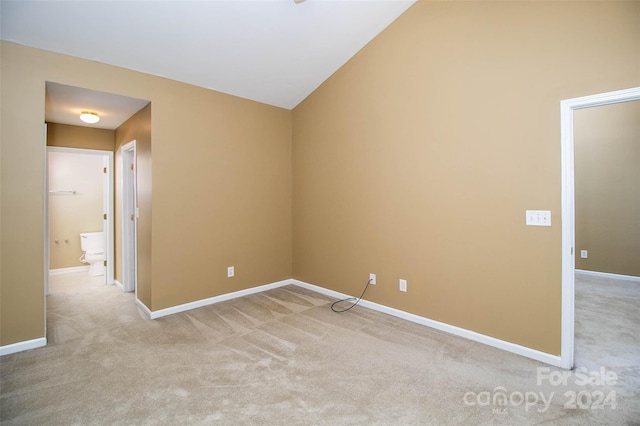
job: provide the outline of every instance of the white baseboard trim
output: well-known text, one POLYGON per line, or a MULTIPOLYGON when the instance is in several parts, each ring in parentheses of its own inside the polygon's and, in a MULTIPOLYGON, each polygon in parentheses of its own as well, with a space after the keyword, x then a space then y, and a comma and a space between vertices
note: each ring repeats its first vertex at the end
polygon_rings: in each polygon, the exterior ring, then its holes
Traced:
POLYGON ((585 270, 575 269, 575 273, 580 275, 593 276, 604 278, 631 281, 636 282, 640 282, 640 277, 634 276, 625 275, 610 273, 591 271, 585 270))
POLYGON ((50 275, 56 275, 72 273, 79 272, 88 271, 90 267, 88 266, 78 266, 74 267, 71 267, 55 269, 50 269, 49 272, 50 275))
MULTIPOLYGON (((473 331, 454 326, 363 299, 359 302, 361 306, 457 336, 500 349, 561 368, 561 360, 560 356, 553 355, 533 349, 478 333, 473 331)), ((183 304, 155 311, 151 311, 146 305, 136 298, 136 304, 148 318, 155 319, 174 314, 253 294, 262 292, 288 285, 295 285, 331 297, 339 299, 347 298, 352 296, 294 279, 289 279, 272 283, 183 304)), ((46 346, 46 338, 40 338, 0 347, 0 356, 46 346)), ((115 280, 115 284, 122 288, 122 284, 115 280)), ((584 272, 576 270, 577 273, 584 272)))
POLYGON ((120 290, 124 292, 124 288, 123 284, 122 284, 117 280, 115 278, 113 284, 117 286, 120 290))
MULTIPOLYGON (((561 357, 488 336, 469 330, 454 326, 366 300, 362 299, 358 305, 409 321, 490 346, 561 368, 561 357)), ((339 299, 347 298, 352 296, 294 279, 290 279, 281 281, 191 302, 155 311, 151 311, 144 303, 136 298, 136 303, 149 319, 155 319, 174 314, 257 293, 288 285, 295 285, 331 297, 339 299)))
POLYGON ((44 337, 16 343, 8 345, 0 346, 0 356, 2 356, 24 351, 38 348, 43 347, 47 345, 47 341, 44 337))
MULTIPOLYGON (((561 360, 560 356, 553 355, 533 349, 468 330, 430 319, 362 299, 359 303, 359 305, 406 320, 474 341, 548 364, 561 368, 561 360)), ((297 280, 291 280, 292 284, 332 297, 340 299, 347 298, 352 296, 341 293, 318 286, 297 280)))
POLYGON ((137 299, 136 302, 141 309, 145 312, 150 319, 155 319, 174 314, 190 310, 241 297, 257 293, 292 284, 292 280, 289 279, 273 283, 250 288, 205 299, 195 301, 167 308, 155 311, 152 311, 137 299))

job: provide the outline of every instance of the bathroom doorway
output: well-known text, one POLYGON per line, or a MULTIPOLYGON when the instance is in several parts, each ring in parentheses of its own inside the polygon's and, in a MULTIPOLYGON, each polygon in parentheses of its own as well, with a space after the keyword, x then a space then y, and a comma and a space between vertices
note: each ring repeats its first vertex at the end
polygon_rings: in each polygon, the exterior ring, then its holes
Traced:
POLYGON ((58 147, 49 146, 47 150, 46 172, 47 186, 47 202, 46 215, 47 231, 45 235, 48 254, 47 258, 48 272, 52 275, 69 273, 88 270, 90 265, 82 261, 81 239, 79 234, 87 232, 103 232, 104 242, 105 271, 102 279, 105 284, 114 284, 114 249, 113 228, 114 224, 113 187, 113 152, 108 151, 58 147))

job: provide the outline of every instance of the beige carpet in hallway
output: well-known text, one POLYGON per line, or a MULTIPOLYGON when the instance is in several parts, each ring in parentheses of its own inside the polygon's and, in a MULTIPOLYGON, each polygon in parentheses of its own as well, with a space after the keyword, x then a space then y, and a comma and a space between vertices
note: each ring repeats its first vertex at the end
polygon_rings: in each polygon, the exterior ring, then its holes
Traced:
POLYGON ((0 419, 3 425, 87 425, 120 424, 204 425, 208 424, 251 425, 453 424, 468 425, 491 424, 638 424, 640 420, 639 321, 640 287, 637 283, 599 283, 595 280, 579 281, 576 313, 577 365, 596 379, 600 371, 616 374, 617 380, 581 385, 581 374, 563 370, 360 307, 339 315, 330 311, 330 298, 292 285, 155 320, 147 320, 134 305, 133 294, 124 294, 116 287, 92 282, 83 274, 53 276, 48 300, 48 347, 5 356, 0 359, 0 419), (566 372, 566 383, 551 383, 566 372), (574 408, 570 408, 572 391, 578 398, 574 408), (603 284, 613 289, 613 295, 602 291, 603 284))

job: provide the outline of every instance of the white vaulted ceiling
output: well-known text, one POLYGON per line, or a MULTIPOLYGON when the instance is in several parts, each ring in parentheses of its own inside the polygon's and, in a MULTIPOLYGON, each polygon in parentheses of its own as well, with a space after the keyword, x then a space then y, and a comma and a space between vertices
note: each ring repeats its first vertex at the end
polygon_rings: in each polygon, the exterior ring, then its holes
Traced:
POLYGON ((3 40, 161 76, 287 109, 293 108, 409 7, 416 0, 358 0, 354 1, 308 0, 297 4, 293 0, 165 1, 2 1, 0 35, 3 40))

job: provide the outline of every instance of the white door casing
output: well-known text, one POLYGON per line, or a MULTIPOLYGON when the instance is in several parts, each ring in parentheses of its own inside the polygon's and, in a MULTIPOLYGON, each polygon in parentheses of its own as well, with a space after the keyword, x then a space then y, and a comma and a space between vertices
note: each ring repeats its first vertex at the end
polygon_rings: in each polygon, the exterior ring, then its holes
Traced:
MULTIPOLYGON (((103 230, 105 237, 105 254, 107 263, 105 277, 105 284, 114 284, 114 194, 113 175, 114 153, 111 151, 59 147, 47 147, 45 151, 46 155, 45 168, 45 196, 47 199, 49 194, 48 179, 49 170, 48 161, 49 152, 62 152, 72 154, 99 156, 103 157, 103 166, 107 169, 103 176, 103 215, 106 215, 106 219, 103 219, 103 230)), ((49 217, 48 202, 45 202, 45 217, 46 231, 44 236, 45 252, 45 276, 49 275, 49 248, 50 238, 48 230, 49 226, 49 217)), ((48 279, 45 278, 45 295, 48 291, 48 279)))
POLYGON ((574 350, 575 292, 575 209, 574 186, 574 148, 573 111, 580 109, 601 106, 617 103, 640 100, 640 87, 576 98, 561 101, 561 160, 562 182, 562 295, 561 338, 561 367, 569 369, 574 367, 574 350))

